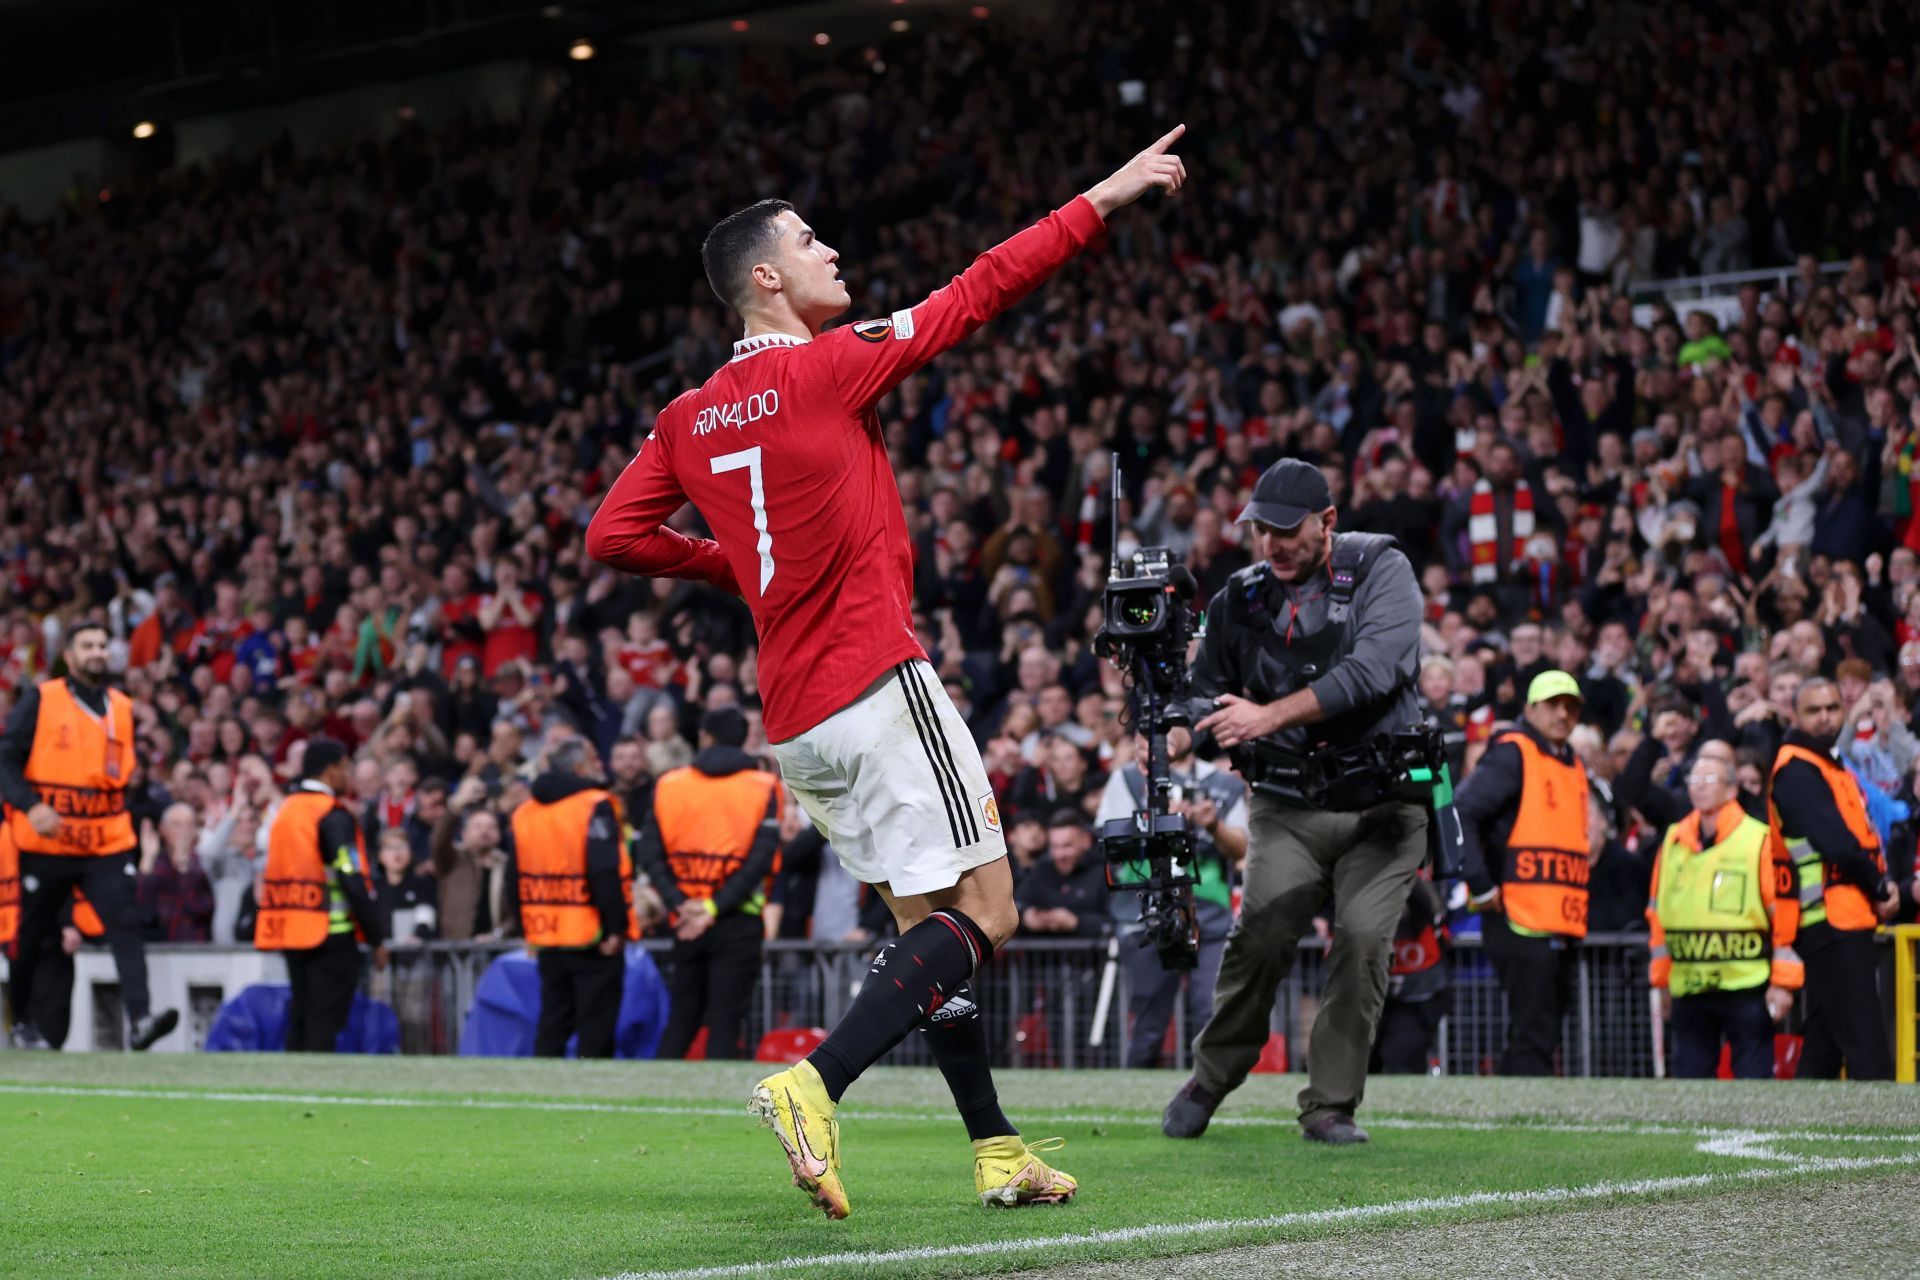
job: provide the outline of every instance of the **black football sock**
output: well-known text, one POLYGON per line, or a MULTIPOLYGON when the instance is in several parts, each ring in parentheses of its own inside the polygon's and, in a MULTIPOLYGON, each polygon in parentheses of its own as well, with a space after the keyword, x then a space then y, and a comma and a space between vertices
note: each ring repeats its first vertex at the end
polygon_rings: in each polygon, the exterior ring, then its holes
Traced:
POLYGON ((992 954, 991 944, 979 927, 958 910, 936 911, 879 951, 856 998, 837 1026, 807 1059, 821 1075, 830 1097, 837 1102, 848 1086, 971 978, 976 968, 992 954))
POLYGON ((971 1140, 1018 1134, 1000 1106, 992 1077, 984 1021, 968 982, 953 990, 939 1007, 930 1013, 920 1028, 948 1085, 971 1140))

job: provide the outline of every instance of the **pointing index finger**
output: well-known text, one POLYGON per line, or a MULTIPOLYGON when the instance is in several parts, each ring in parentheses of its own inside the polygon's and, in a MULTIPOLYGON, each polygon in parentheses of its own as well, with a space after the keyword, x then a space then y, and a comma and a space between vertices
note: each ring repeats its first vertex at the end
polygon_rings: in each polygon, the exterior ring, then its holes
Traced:
POLYGON ((1172 144, 1178 140, 1184 133, 1186 126, 1182 123, 1175 126, 1147 149, 1147 154, 1164 154, 1172 144))

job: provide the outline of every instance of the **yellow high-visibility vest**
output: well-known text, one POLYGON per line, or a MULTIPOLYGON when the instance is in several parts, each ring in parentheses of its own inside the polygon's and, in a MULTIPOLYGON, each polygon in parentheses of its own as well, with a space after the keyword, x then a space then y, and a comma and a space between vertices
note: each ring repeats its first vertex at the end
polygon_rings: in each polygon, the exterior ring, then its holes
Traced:
POLYGON ((1663 934, 1654 941, 1653 958, 1657 973, 1661 959, 1671 962, 1666 981, 1674 998, 1710 991, 1738 991, 1768 984, 1775 956, 1771 944, 1771 921, 1763 895, 1762 878, 1772 875, 1769 826, 1745 815, 1708 848, 1697 850, 1698 814, 1670 829, 1660 851, 1658 880, 1648 912, 1663 934))

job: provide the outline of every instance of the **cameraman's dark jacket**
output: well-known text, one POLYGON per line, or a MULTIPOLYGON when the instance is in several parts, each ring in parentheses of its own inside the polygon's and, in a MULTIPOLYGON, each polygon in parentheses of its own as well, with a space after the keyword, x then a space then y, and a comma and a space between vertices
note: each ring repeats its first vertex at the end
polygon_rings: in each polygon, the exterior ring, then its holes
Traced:
MULTIPOLYGON (((1313 689, 1325 716, 1320 722, 1286 729, 1271 740, 1280 746, 1303 754, 1322 744, 1356 746, 1377 734, 1400 732, 1420 724, 1416 684, 1420 631, 1424 604, 1410 561, 1390 545, 1371 553, 1364 577, 1359 581, 1344 627, 1329 622, 1331 582, 1325 564, 1304 583, 1289 585, 1274 581, 1264 560, 1241 571, 1207 604, 1205 630, 1193 667, 1193 694, 1208 699, 1228 692, 1268 704, 1305 687, 1313 689)), ((1345 540, 1378 535, 1335 534, 1336 547, 1345 540)))

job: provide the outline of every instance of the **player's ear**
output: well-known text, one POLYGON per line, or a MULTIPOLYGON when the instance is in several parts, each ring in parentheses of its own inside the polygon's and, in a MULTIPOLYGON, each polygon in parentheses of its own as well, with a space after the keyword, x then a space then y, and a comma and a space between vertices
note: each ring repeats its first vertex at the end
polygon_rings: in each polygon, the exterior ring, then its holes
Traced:
POLYGON ((779 269, 772 262, 761 262, 754 265, 750 271, 750 280, 755 287, 774 293, 781 292, 782 284, 779 269))

